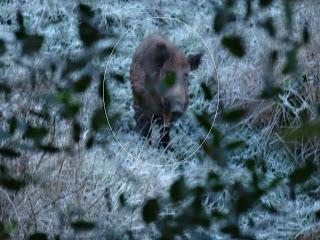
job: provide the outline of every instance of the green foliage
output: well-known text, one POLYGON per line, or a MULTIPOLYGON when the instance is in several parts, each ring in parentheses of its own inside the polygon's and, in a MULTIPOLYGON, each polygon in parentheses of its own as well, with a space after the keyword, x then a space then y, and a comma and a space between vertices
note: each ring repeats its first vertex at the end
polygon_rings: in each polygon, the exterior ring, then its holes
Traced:
POLYGON ((201 86, 202 92, 203 90, 205 100, 209 100, 208 101, 212 100, 213 97, 211 92, 207 85, 203 82, 202 82, 200 86, 201 86))
POLYGON ((102 34, 100 32, 91 22, 92 18, 93 18, 94 14, 90 6, 83 4, 79 4, 79 23, 78 27, 79 31, 79 36, 85 47, 90 47, 98 41, 103 38, 102 34))
POLYGON ((240 58, 244 56, 245 54, 245 47, 243 41, 241 37, 237 35, 230 35, 222 38, 221 42, 222 46, 229 50, 229 52, 235 56, 240 58))
POLYGON ((293 185, 302 183, 308 180, 311 176, 316 170, 316 168, 315 164, 311 161, 307 161, 305 165, 299 168, 296 168, 289 176, 289 180, 292 185, 293 183, 293 185))
POLYGON ((17 150, 7 147, 1 147, 0 150, 0 155, 4 156, 2 157, 15 158, 20 157, 21 153, 20 155, 20 152, 16 151, 17 150))
POLYGON ((244 117, 247 112, 247 110, 238 108, 239 109, 234 109, 228 110, 223 112, 223 117, 222 117, 224 121, 230 122, 234 122, 238 121, 242 118, 244 117))
POLYGON ((14 116, 13 116, 8 120, 9 126, 9 133, 10 135, 14 134, 15 131, 17 127, 17 118, 14 116))
POLYGON ((167 89, 173 87, 176 81, 176 77, 174 72, 166 72, 163 82, 164 82, 164 88, 167 89))
POLYGON ((231 12, 227 9, 221 8, 217 8, 215 17, 214 18, 213 24, 213 28, 216 33, 220 33, 228 24, 234 21, 235 21, 235 17, 234 13, 231 12))
POLYGON ((273 0, 259 0, 259 3, 261 7, 266 7, 272 4, 273 0))
POLYGON ((118 73, 114 73, 114 75, 113 73, 111 77, 115 79, 117 81, 121 83, 124 83, 124 76, 123 75, 118 73))
POLYGON ((18 222, 13 220, 6 222, 0 222, 0 239, 5 239, 3 240, 10 239, 13 234, 15 230, 18 226, 18 222))
POLYGON ((119 199, 120 206, 123 207, 126 205, 126 199, 124 194, 122 194, 124 193, 120 194, 119 199))
POLYGON ((297 68, 297 60, 298 50, 297 48, 293 48, 287 52, 287 57, 286 62, 282 70, 282 73, 285 74, 293 73, 297 68))
POLYGON ((72 126, 72 137, 74 141, 74 142, 78 143, 80 141, 81 131, 82 131, 80 123, 78 121, 74 120, 72 126))
POLYGON ((150 223, 155 221, 159 218, 158 217, 160 210, 160 206, 157 199, 153 198, 148 200, 143 207, 142 214, 143 219, 146 223, 150 223))
POLYGON ((6 52, 6 48, 5 41, 2 39, 0 39, 0 56, 4 54, 6 52))
POLYGON ((20 41, 22 44, 22 53, 28 55, 38 52, 42 46, 44 39, 45 38, 41 35, 35 34, 27 34, 24 24, 24 20, 23 16, 19 11, 17 14, 17 21, 19 25, 19 27, 17 31, 15 33, 16 39, 20 41))
POLYGON ((106 117, 105 112, 103 108, 100 107, 96 109, 95 110, 92 116, 91 121, 91 126, 92 130, 97 131, 101 128, 106 125, 106 117))
POLYGON ((276 35, 276 29, 273 22, 273 18, 271 17, 269 17, 265 19, 259 23, 260 26, 265 29, 265 30, 270 36, 274 38, 276 35))
POLYGON ((90 222, 85 220, 79 220, 75 221, 70 224, 73 230, 74 229, 76 231, 90 231, 94 229, 96 225, 94 222, 90 222))
POLYGON ((306 23, 303 29, 302 38, 302 40, 304 44, 308 44, 310 41, 310 34, 308 24, 306 23))
POLYGON ((2 92, 6 94, 10 94, 11 92, 12 91, 10 86, 6 83, 1 83, 0 81, 0 94, 2 92))
POLYGON ((40 141, 45 137, 46 137, 49 131, 48 130, 46 127, 35 127, 28 125, 27 126, 24 135, 25 138, 27 138, 31 139, 35 141, 40 141))
POLYGON ((26 187, 27 183, 25 180, 21 179, 13 178, 6 176, 2 176, 0 179, 0 186, 10 191, 19 191, 25 187, 26 187))
POLYGON ((47 240, 48 238, 47 234, 46 233, 38 232, 36 233, 34 233, 28 236, 28 240, 47 240))
POLYGON ((73 88, 75 92, 84 92, 89 86, 91 82, 91 80, 92 80, 90 75, 85 75, 81 76, 78 80, 73 83, 73 88))
POLYGON ((282 135, 287 142, 293 141, 305 139, 303 140, 309 140, 315 137, 316 137, 320 136, 320 122, 318 121, 311 121, 309 122, 304 124, 298 128, 295 128, 291 130, 288 130, 282 133, 282 135))
POLYGON ((182 200, 187 196, 188 191, 183 177, 181 177, 171 185, 169 192, 170 192, 170 196, 172 201, 175 202, 182 200))

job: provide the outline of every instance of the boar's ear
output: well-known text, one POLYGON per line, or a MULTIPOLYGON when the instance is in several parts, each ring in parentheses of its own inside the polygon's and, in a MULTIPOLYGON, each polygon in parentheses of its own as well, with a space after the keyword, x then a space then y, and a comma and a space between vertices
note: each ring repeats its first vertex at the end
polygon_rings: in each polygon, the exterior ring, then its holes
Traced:
POLYGON ((156 44, 155 53, 155 57, 156 65, 161 68, 165 62, 169 59, 170 55, 169 51, 167 47, 164 43, 158 43, 156 44))
POLYGON ((190 71, 192 71, 198 68, 201 62, 201 58, 203 54, 204 53, 200 53, 193 55, 189 55, 188 57, 188 61, 190 65, 190 71))

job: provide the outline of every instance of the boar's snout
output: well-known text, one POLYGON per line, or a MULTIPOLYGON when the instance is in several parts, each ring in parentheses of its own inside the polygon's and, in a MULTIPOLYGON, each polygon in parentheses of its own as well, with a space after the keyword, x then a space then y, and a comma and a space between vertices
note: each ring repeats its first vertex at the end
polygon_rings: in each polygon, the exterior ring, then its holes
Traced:
POLYGON ((185 109, 185 103, 179 101, 166 98, 164 101, 164 104, 166 112, 171 113, 172 119, 172 120, 176 120, 177 119, 184 113, 185 109))

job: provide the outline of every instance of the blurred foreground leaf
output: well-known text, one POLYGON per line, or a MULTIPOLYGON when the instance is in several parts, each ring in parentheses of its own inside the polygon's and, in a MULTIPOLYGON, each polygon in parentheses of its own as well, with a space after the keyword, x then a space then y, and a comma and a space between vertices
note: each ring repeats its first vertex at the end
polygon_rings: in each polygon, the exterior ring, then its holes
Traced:
POLYGON ((20 153, 14 149, 6 147, 0 147, 0 155, 5 156, 3 157, 16 158, 20 156, 20 153))
POLYGON ((175 202, 182 200, 187 196, 187 187, 186 185, 183 177, 181 177, 172 184, 170 188, 170 196, 172 201, 175 202))
POLYGON ((245 54, 245 49, 242 38, 240 36, 234 35, 230 35, 222 38, 222 46, 229 50, 231 54, 232 54, 235 56, 240 58, 244 56, 245 54))
POLYGON ((294 185, 295 184, 303 183, 304 182, 310 178, 312 174, 316 171, 316 167, 314 163, 311 161, 307 161, 305 165, 301 167, 294 170, 289 176, 290 183, 294 185))
POLYGON ((48 238, 46 233, 38 232, 36 233, 34 233, 28 236, 28 240, 47 240, 48 238))
POLYGON ((305 140, 315 137, 319 137, 320 135, 320 121, 311 121, 297 128, 284 131, 281 135, 287 142, 292 141, 304 139, 305 140))
POLYGON ((247 112, 245 109, 244 109, 238 108, 240 109, 235 109, 224 111, 223 115, 222 117, 224 121, 230 122, 234 122, 238 121, 242 118, 244 117, 247 112))
POLYGON ((95 228, 95 224, 94 222, 90 222, 85 220, 79 220, 71 223, 71 227, 76 231, 89 231, 95 228))
POLYGON ((159 212, 160 212, 160 207, 158 202, 157 199, 151 199, 147 201, 143 208, 142 213, 143 220, 147 223, 150 223, 157 220, 159 212))

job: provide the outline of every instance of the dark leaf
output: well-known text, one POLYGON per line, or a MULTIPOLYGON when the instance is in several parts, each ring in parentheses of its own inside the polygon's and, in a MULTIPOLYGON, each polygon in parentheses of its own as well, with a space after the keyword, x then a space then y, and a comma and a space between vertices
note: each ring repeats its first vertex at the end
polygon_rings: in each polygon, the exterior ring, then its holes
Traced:
POLYGON ((226 149, 231 150, 232 150, 236 149, 245 145, 245 142, 242 140, 237 140, 230 142, 226 145, 226 149))
POLYGON ((293 48, 293 49, 287 52, 286 61, 286 62, 282 70, 282 73, 285 74, 293 73, 297 68, 297 60, 298 50, 297 48, 293 48))
POLYGON ((14 158, 16 158, 20 156, 20 153, 17 151, 13 149, 5 147, 0 147, 0 154, 5 157, 14 158))
POLYGON ((289 0, 283 0, 282 3, 283 1, 284 9, 286 25, 287 29, 291 31, 292 29, 292 10, 291 6, 293 1, 289 0))
POLYGON ((254 171, 255 169, 255 159, 248 159, 245 163, 246 168, 251 171, 254 171))
POLYGON ((221 228, 221 232, 227 234, 228 234, 234 237, 238 237, 240 235, 240 231, 239 226, 238 226, 234 224, 230 224, 228 225, 227 225, 221 228))
POLYGON ((25 36, 24 20, 23 16, 19 10, 17 13, 17 22, 19 26, 17 32, 16 30, 15 35, 18 40, 22 40, 25 36))
POLYGON ((98 54, 99 54, 99 58, 101 59, 106 57, 110 55, 112 52, 112 51, 114 52, 117 50, 113 47, 115 46, 110 46, 112 47, 108 47, 101 49, 103 50, 100 50, 98 54))
POLYGON ((248 20, 252 14, 252 0, 246 0, 246 14, 245 18, 248 20))
POLYGON ((73 87, 74 91, 79 92, 83 92, 87 89, 91 82, 91 80, 92 80, 90 75, 83 75, 82 77, 73 83, 73 87))
POLYGON ((24 134, 24 137, 29 138, 35 140, 40 140, 44 138, 48 133, 48 129, 44 127, 39 127, 41 128, 35 127, 31 127, 33 126, 28 125, 26 130, 24 134))
POLYGON ((311 175, 315 172, 316 168, 315 164, 311 161, 307 161, 305 165, 301 167, 294 170, 289 176, 290 183, 294 185, 295 184, 303 183, 304 182, 309 179, 311 175))
POLYGON ((171 185, 170 190, 170 196, 172 201, 175 202, 182 200, 187 196, 187 187, 186 185, 183 177, 181 177, 171 185))
POLYGON ((28 240, 46 240, 48 239, 47 234, 39 232, 35 233, 34 233, 28 236, 28 240))
POLYGON ((320 219, 320 209, 319 209, 315 211, 314 214, 317 221, 319 221, 320 219))
POLYGON ((222 8, 218 8, 216 14, 214 18, 213 24, 213 28, 216 33, 220 33, 226 25, 233 21, 235 21, 235 15, 227 10, 222 8))
POLYGON ((272 17, 269 17, 267 18, 259 23, 259 24, 271 37, 275 37, 276 33, 276 29, 273 23, 273 21, 272 17))
POLYGON ((269 99, 274 97, 277 96, 283 92, 283 90, 279 87, 272 86, 270 87, 268 86, 264 88, 260 96, 260 98, 269 99))
POLYGON ((218 210, 214 210, 211 212, 211 216, 218 219, 223 219, 227 217, 227 215, 222 212, 218 210))
POLYGON ((225 111, 224 112, 222 117, 224 121, 230 122, 234 122, 238 121, 242 118, 244 117, 247 112, 245 109, 244 109, 238 108, 240 109, 236 109, 225 111))
POLYGON ((11 92, 11 88, 8 84, 4 83, 1 83, 0 81, 0 92, 4 92, 6 94, 10 94, 11 92))
POLYGON ((61 116, 65 118, 71 118, 75 117, 78 112, 79 112, 80 108, 80 103, 78 101, 72 100, 74 101, 71 101, 64 105, 62 109, 61 110, 61 116))
POLYGON ((42 119, 47 121, 50 120, 50 116, 47 110, 48 109, 44 109, 40 111, 35 111, 34 109, 30 109, 29 113, 42 119))
POLYGON ((124 76, 123 75, 118 73, 114 73, 113 75, 112 73, 112 78, 113 78, 119 82, 122 83, 124 83, 124 76))
POLYGON ((111 115, 108 115, 109 122, 112 128, 113 128, 115 127, 117 122, 121 115, 119 112, 117 112, 111 115))
POLYGON ((273 1, 274 0, 259 0, 260 7, 266 7, 270 5, 273 1))
POLYGON ((175 73, 173 72, 169 72, 171 71, 167 72, 166 73, 166 74, 163 81, 164 81, 164 87, 167 89, 173 87, 175 83, 176 79, 175 73))
POLYGON ((122 207, 124 207, 126 204, 126 199, 124 194, 122 192, 119 197, 119 202, 122 207))
POLYGON ((320 122, 318 121, 312 121, 305 124, 298 128, 292 129, 294 130, 289 130, 285 131, 282 135, 286 141, 292 141, 304 139, 306 140, 315 137, 319 137, 320 135, 320 122))
POLYGON ((61 239, 59 235, 55 235, 54 238, 54 240, 61 240, 61 239))
POLYGON ((262 208, 268 212, 270 214, 276 214, 278 213, 278 209, 274 206, 270 204, 266 204, 262 202, 263 203, 260 203, 262 208))
POLYGON ((243 41, 241 37, 236 35, 230 35, 222 38, 222 46, 226 48, 230 51, 230 53, 237 57, 241 58, 242 57, 245 55, 245 49, 243 41))
POLYGON ((305 44, 309 43, 310 39, 310 35, 309 31, 308 24, 305 24, 304 29, 303 27, 302 39, 304 44, 305 44))
POLYGON ((87 17, 90 18, 94 17, 94 13, 91 7, 85 4, 80 3, 78 6, 79 12, 83 17, 87 17))
POLYGON ((7 178, 2 177, 0 180, 0 185, 4 188, 11 191, 18 191, 25 187, 27 184, 25 180, 15 179, 16 178, 6 177, 7 178))
POLYGON ((90 59, 87 57, 84 57, 74 60, 69 59, 67 60, 64 68, 62 72, 62 76, 64 77, 68 74, 80 69, 83 69, 87 64, 90 59))
POLYGON ((38 147, 39 149, 45 152, 52 153, 56 153, 60 151, 61 150, 57 147, 50 144, 43 144, 45 145, 40 144, 38 147))
POLYGON ((8 120, 9 126, 9 133, 10 135, 14 134, 15 131, 17 126, 17 120, 15 116, 13 116, 8 120))
POLYGON ((91 127, 94 131, 98 131, 101 128, 106 125, 106 117, 105 112, 103 108, 97 108, 94 112, 91 118, 91 127))
POLYGON ((4 54, 6 52, 6 48, 5 41, 2 39, 0 39, 0 56, 4 54))
POLYGON ((22 42, 22 50, 23 54, 27 54, 28 55, 39 51, 42 46, 44 39, 44 37, 40 35, 34 34, 36 35, 30 35, 25 37, 22 42))
POLYGON ((151 199, 147 201, 143 208, 142 213, 143 220, 147 223, 150 223, 157 220, 160 211, 160 207, 158 202, 157 199, 151 199))
POLYGON ((89 149, 93 146, 94 142, 94 138, 95 137, 91 136, 87 139, 86 144, 86 148, 89 149))
POLYGON ((210 100, 212 99, 212 95, 210 90, 207 85, 203 82, 201 84, 202 92, 203 90, 205 100, 211 101, 210 100))
POLYGON ((202 126, 205 130, 210 131, 212 125, 210 121, 209 120, 209 116, 205 113, 201 113, 203 114, 196 114, 196 117, 201 126, 202 126))
POLYGON ((274 65, 276 62, 278 58, 278 51, 276 50, 272 50, 269 54, 269 59, 272 67, 273 65, 274 67, 274 65))
POLYGON ((85 47, 89 47, 102 38, 102 37, 99 31, 92 25, 89 22, 82 19, 80 23, 79 24, 79 34, 80 38, 83 43, 85 47))
POLYGON ((91 222, 83 220, 79 220, 71 223, 71 227, 76 231, 89 231, 95 228, 95 223, 93 222, 91 222))
POLYGON ((73 121, 72 128, 72 135, 73 139, 77 144, 80 141, 81 129, 82 131, 80 123, 77 121, 73 121))

